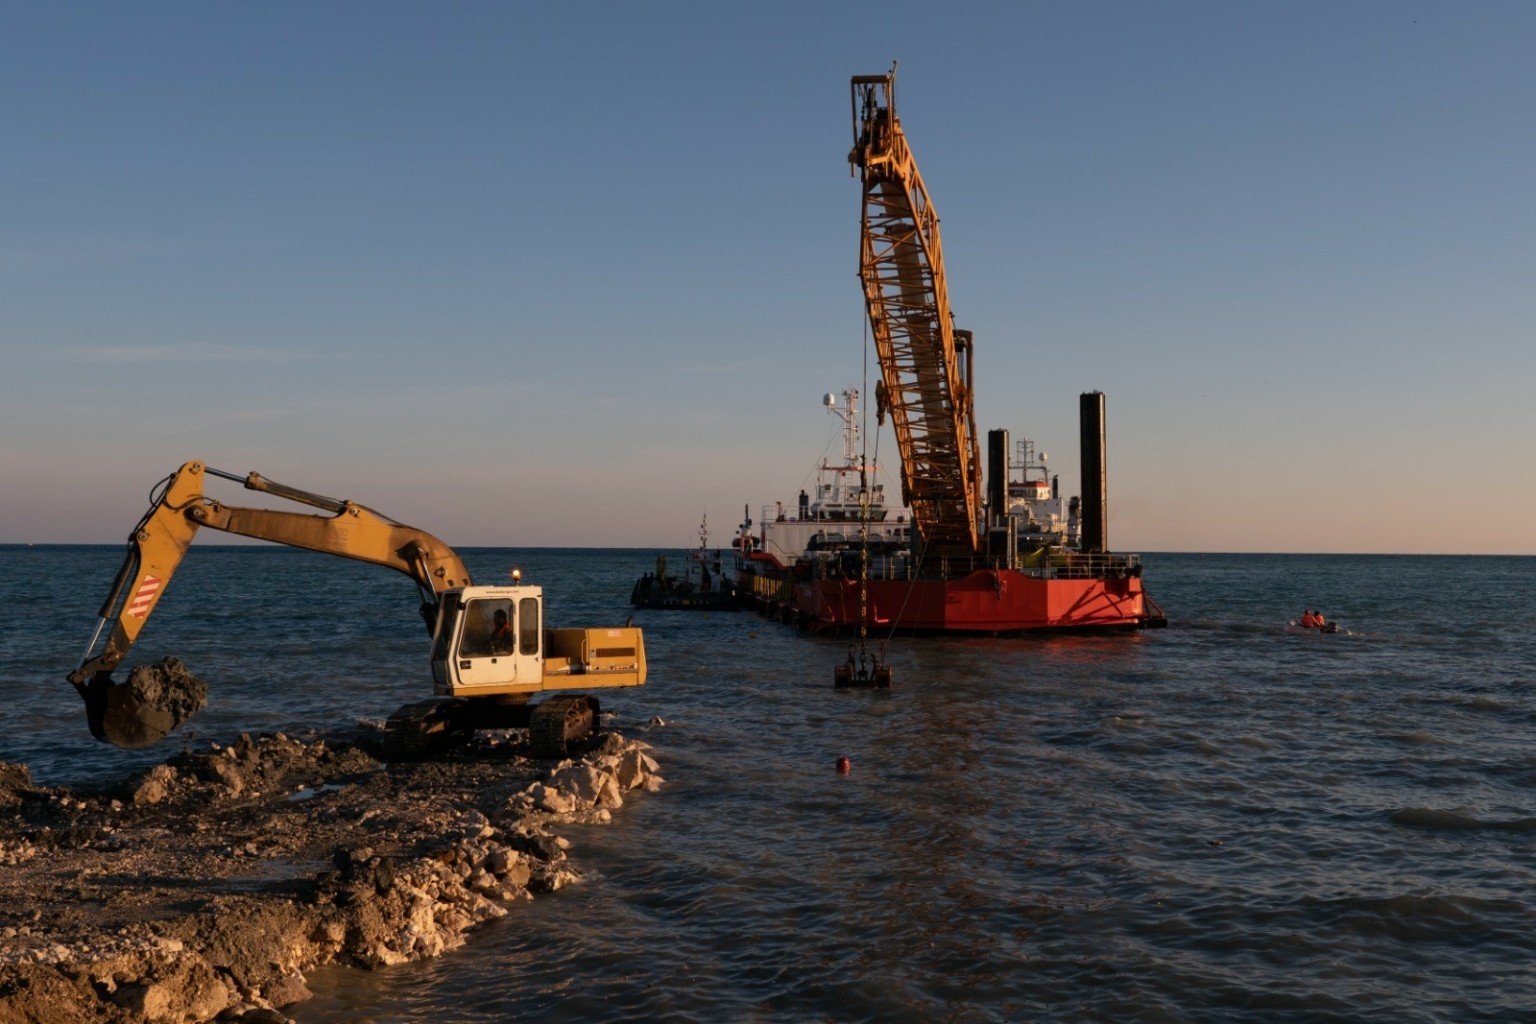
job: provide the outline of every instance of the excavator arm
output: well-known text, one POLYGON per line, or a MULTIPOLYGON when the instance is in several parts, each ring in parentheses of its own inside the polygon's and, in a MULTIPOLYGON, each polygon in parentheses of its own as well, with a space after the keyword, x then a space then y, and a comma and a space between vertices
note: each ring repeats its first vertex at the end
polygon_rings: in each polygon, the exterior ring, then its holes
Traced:
POLYGON ((895 111, 895 68, 887 74, 852 78, 854 144, 848 159, 863 189, 860 269, 868 318, 883 377, 877 392, 878 407, 890 414, 901 458, 903 495, 925 549, 934 554, 972 554, 980 548, 981 467, 970 381, 971 333, 953 328, 937 217, 895 111))
POLYGON ((190 460, 158 486, 150 507, 129 538, 126 557, 102 607, 98 623, 79 666, 67 677, 84 699, 92 735, 120 746, 135 747, 157 741, 180 721, 162 709, 146 707, 143 694, 112 682, 111 674, 133 646, 198 531, 202 527, 377 564, 409 575, 421 591, 423 615, 431 631, 441 592, 470 585, 469 574, 458 555, 441 540, 353 502, 329 498, 268 481, 255 472, 240 477, 190 460), (230 506, 204 495, 204 483, 210 475, 242 483, 245 488, 325 510, 330 515, 230 506), (110 623, 111 631, 106 644, 97 652, 99 637, 110 623))

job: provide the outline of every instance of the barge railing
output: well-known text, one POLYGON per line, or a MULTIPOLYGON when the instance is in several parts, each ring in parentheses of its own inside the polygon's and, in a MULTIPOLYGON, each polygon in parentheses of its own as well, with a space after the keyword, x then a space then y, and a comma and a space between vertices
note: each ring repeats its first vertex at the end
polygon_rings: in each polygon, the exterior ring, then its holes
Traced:
MULTIPOLYGON (((1047 555, 1043 552, 1017 559, 1012 569, 1026 576, 1042 579, 1109 579, 1139 577, 1143 571, 1139 554, 1057 551, 1047 555)), ((962 579, 978 571, 995 571, 1009 568, 1007 559, 982 557, 948 557, 939 560, 936 567, 920 571, 916 561, 906 555, 872 555, 868 559, 868 578, 872 580, 962 579)), ((861 573, 859 552, 846 550, 841 552, 811 559, 811 576, 817 579, 858 579, 861 573)))

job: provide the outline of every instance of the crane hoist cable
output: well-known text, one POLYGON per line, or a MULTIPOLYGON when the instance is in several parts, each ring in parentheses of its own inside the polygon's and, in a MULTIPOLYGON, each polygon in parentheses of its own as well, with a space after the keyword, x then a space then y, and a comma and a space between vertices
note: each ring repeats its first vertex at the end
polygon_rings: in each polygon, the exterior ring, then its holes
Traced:
MULTIPOLYGON (((869 529, 872 486, 869 474, 871 464, 868 453, 867 404, 859 413, 863 418, 860 428, 859 473, 860 536, 859 551, 859 603, 857 644, 850 644, 847 660, 834 668, 834 685, 838 687, 866 687, 889 688, 893 670, 884 662, 885 642, 881 644, 878 654, 870 654, 867 648, 869 609, 868 601, 869 579, 869 529)), ((869 327, 867 321, 864 326, 864 362, 861 386, 867 390, 868 378, 869 327)), ((878 434, 877 430, 875 466, 878 465, 878 434)))

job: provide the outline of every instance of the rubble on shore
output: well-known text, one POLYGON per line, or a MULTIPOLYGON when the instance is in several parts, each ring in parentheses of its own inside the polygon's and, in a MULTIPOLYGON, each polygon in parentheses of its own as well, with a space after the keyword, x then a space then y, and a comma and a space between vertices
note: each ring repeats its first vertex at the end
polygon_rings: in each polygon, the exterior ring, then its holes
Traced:
POLYGON ((633 790, 655 792, 662 782, 646 744, 610 733, 574 760, 540 761, 527 757, 526 732, 476 732, 473 741, 430 761, 385 764, 366 732, 347 739, 274 735, 190 749, 110 789, 35 788, 26 766, 0 763, 0 1024, 236 1021, 259 1024, 285 1021, 281 1009, 309 997, 304 974, 322 964, 370 968, 432 957, 464 944, 472 928, 508 913, 508 906, 578 879, 556 827, 565 822, 603 823, 633 790))

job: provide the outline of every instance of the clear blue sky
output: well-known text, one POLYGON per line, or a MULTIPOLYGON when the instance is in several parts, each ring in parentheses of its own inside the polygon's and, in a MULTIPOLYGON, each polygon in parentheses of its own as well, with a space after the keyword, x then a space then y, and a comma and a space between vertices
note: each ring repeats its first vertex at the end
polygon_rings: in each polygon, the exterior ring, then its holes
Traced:
POLYGON ((1536 3, 1268 2, 1264 3, 13 3, 0 8, 0 542, 121 542, 145 506, 151 485, 188 458, 368 504, 458 545, 688 546, 705 510, 720 543, 746 507, 793 499, 833 436, 819 396, 864 380, 865 331, 856 271, 860 188, 848 173, 850 77, 898 66, 898 107, 941 221, 956 323, 976 332, 978 420, 1036 440, 1076 491, 1077 395, 1104 390, 1109 408, 1110 540, 1120 550, 1536 553, 1536 3))

